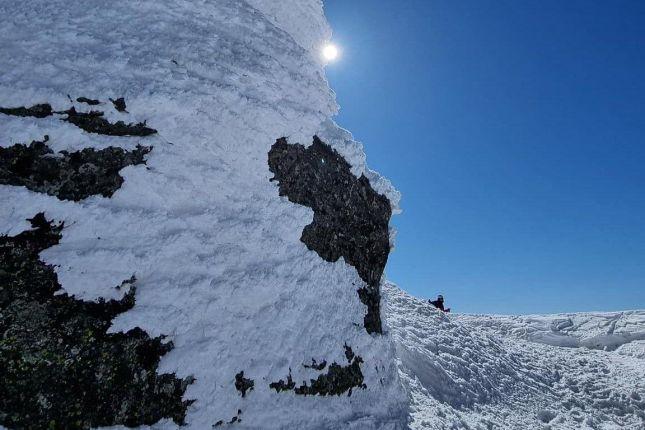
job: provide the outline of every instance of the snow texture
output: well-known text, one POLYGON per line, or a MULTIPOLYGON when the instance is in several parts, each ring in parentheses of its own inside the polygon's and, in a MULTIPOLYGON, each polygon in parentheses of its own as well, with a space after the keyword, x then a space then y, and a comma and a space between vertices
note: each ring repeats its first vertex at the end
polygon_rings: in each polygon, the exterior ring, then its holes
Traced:
POLYGON ((577 348, 582 347, 612 351, 630 343, 645 340, 645 314, 641 311, 625 311, 623 312, 555 314, 551 315, 495 316, 467 315, 461 316, 462 320, 469 322, 475 322, 483 329, 506 336, 556 346, 577 348))
POLYGON ((410 396, 411 429, 645 429, 645 362, 642 351, 627 349, 628 343, 613 351, 619 340, 638 339, 645 326, 645 311, 521 317, 445 314, 424 301, 411 297, 390 283, 383 288, 385 304, 385 319, 396 345, 399 369, 410 396))
MULTIPOLYGON (((44 210, 48 218, 65 222, 66 228, 61 243, 41 253, 42 260, 54 266, 64 291, 82 300, 121 298, 114 286, 135 274, 138 286, 136 307, 114 319, 111 332, 126 331, 138 325, 152 337, 165 334, 175 347, 162 358, 158 372, 196 377, 185 393, 185 399, 195 399, 186 416, 187 428, 207 429, 220 420, 229 421, 241 410, 239 428, 401 428, 407 421, 407 399, 396 372, 393 345, 387 336, 370 336, 362 326, 366 308, 355 292, 363 283, 354 268, 343 261, 328 263, 299 241, 303 228, 312 222, 313 211, 280 197, 267 163, 269 148, 282 135, 293 143, 310 144, 314 135, 327 136, 357 172, 368 171, 360 146, 329 120, 338 110, 314 47, 330 36, 319 1, 274 2, 153 0, 132 2, 92 1, 82 6, 63 0, 0 1, 0 5, 3 72, 0 76, 0 107, 14 107, 50 103, 54 110, 103 111, 108 122, 138 123, 145 121, 159 133, 149 136, 115 137, 86 132, 56 116, 41 118, 0 115, 0 144, 4 147, 49 137, 48 146, 55 152, 114 146, 133 151, 137 144, 154 148, 146 157, 147 165, 128 166, 119 172, 125 181, 110 199, 95 195, 78 202, 63 201, 16 186, 0 186, 0 232, 12 235, 29 228, 25 220, 44 210), (318 378, 321 372, 302 366, 312 360, 343 363, 345 343, 364 359, 361 368, 366 388, 354 390, 351 396, 306 396, 276 392, 268 387, 291 372, 297 385, 318 378), (235 375, 242 371, 255 385, 242 399, 235 387, 235 375), (125 97, 127 112, 118 112, 109 100, 125 97), (95 106, 69 101, 81 97, 102 101, 95 106)), ((158 423, 155 428, 176 428, 170 420, 158 423)))
MULTIPOLYGON (((165 334, 175 347, 162 358, 157 372, 196 377, 183 398, 197 400, 188 408, 185 429, 204 429, 232 422, 236 428, 392 429, 405 428, 454 429, 644 429, 644 312, 623 313, 612 327, 611 314, 528 318, 445 315, 386 283, 381 305, 386 329, 383 335, 368 335, 362 325, 366 307, 358 299, 355 288, 364 284, 354 268, 343 261, 325 262, 299 240, 304 228, 312 222, 313 210, 280 197, 267 164, 267 154, 278 137, 307 146, 316 134, 351 163, 353 175, 365 174, 376 191, 388 197, 396 214, 400 195, 389 182, 368 168, 362 146, 331 120, 339 109, 325 79, 318 50, 331 35, 319 0, 163 0, 70 2, 61 0, 0 0, 1 107, 16 107, 50 103, 54 110, 103 111, 108 122, 143 123, 159 131, 155 135, 115 137, 89 133, 55 116, 41 118, 0 115, 0 147, 40 140, 47 134, 53 152, 119 147, 131 151, 138 145, 153 147, 145 165, 128 166, 119 172, 125 183, 109 198, 94 195, 75 203, 17 186, 0 185, 0 234, 16 235, 30 227, 25 220, 44 210, 48 219, 66 222, 61 243, 40 253, 41 260, 54 265, 64 291, 82 300, 121 299, 114 286, 135 274, 138 288, 136 306, 115 318, 111 333, 142 327, 152 338, 165 334), (296 385, 319 378, 321 371, 303 365, 315 362, 345 363, 344 344, 363 360, 360 367, 366 389, 354 389, 351 396, 303 396, 271 389, 268 384, 292 376, 296 385), (242 398, 236 387, 236 375, 241 373, 255 384, 242 398), (109 100, 125 97, 127 112, 118 111, 109 100), (95 107, 76 100, 80 97, 101 101, 95 107)), ((149 428, 177 429, 172 420, 163 420, 149 428)))

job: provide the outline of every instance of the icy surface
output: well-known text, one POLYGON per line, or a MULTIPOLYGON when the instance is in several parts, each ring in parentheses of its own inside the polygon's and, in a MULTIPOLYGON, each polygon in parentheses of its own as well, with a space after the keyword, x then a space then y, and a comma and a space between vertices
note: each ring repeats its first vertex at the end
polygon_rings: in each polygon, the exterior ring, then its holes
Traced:
POLYGON ((617 341, 606 341, 608 333, 621 333, 620 340, 638 338, 645 327, 645 311, 599 314, 583 314, 523 317, 477 316, 444 314, 424 301, 412 297, 390 284, 384 288, 386 323, 395 342, 400 373, 410 395, 411 428, 419 429, 645 429, 645 361, 638 348, 626 349, 635 341, 623 343, 618 350, 611 352, 617 341), (554 330, 574 340, 544 342, 554 330), (599 344, 612 345, 607 351, 596 349, 599 344))

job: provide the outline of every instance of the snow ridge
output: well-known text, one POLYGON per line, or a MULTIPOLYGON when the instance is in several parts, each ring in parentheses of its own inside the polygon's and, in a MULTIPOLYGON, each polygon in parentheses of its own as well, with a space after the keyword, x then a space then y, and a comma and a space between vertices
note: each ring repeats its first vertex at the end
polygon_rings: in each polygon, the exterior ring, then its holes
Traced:
POLYGON ((643 328, 644 311, 609 314, 579 314, 568 316, 575 321, 572 326, 561 316, 502 317, 443 314, 425 302, 409 296, 390 283, 386 285, 383 291, 386 304, 386 322, 395 341, 402 379, 408 388, 411 405, 411 427, 415 429, 474 428, 496 428, 553 429, 642 429, 645 423, 645 360, 637 355, 591 349, 582 340, 577 346, 554 342, 546 344, 545 337, 526 335, 539 332, 535 327, 548 321, 563 331, 567 327, 581 339, 600 339, 594 332, 603 330, 608 320, 621 321, 625 337, 636 337, 643 328))
POLYGON ((485 328, 494 333, 549 345, 575 348, 582 347, 612 351, 632 342, 645 341, 645 316, 642 311, 624 311, 620 312, 556 314, 551 315, 497 316, 465 315, 461 317, 465 321, 476 320, 480 327, 485 328))

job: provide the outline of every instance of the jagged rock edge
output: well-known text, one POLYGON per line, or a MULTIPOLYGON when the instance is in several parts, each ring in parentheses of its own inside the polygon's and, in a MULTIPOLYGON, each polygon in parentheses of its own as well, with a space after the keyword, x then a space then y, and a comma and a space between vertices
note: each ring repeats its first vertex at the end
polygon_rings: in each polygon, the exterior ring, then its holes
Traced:
POLYGON ((182 399, 188 385, 193 382, 193 378, 177 379, 173 373, 156 374, 159 359, 173 348, 172 342, 163 343, 163 335, 152 339, 138 326, 125 333, 106 333, 114 317, 132 308, 135 302, 134 277, 123 284, 132 286, 121 300, 86 302, 64 294, 56 294, 61 288, 53 267, 41 261, 38 256, 39 252, 58 243, 62 236, 63 224, 55 225, 40 212, 30 220, 33 228, 14 236, 0 235, 0 326, 3 336, 0 340, 0 393, 0 423, 8 428, 84 428, 122 424, 132 426, 153 424, 163 418, 171 418, 178 424, 183 424, 188 406, 194 401, 182 399), (44 318, 39 327, 39 317, 44 318))
POLYGON ((113 146, 100 150, 89 148, 73 152, 61 151, 53 158, 54 153, 47 144, 49 137, 45 136, 44 141, 32 141, 29 145, 18 144, 8 147, 0 147, 0 185, 23 186, 32 191, 54 196, 61 200, 79 201, 94 195, 100 195, 109 199, 122 185, 125 179, 118 172, 126 166, 145 164, 144 156, 151 151, 153 147, 145 147, 138 145, 132 152, 113 146))
POLYGON ((314 211, 314 220, 303 229, 301 241, 326 261, 335 262, 342 256, 347 263, 355 267, 359 275, 366 285, 357 290, 360 301, 368 307, 364 320, 364 325, 368 333, 382 333, 380 310, 380 280, 390 251, 389 232, 389 221, 392 211, 389 199, 373 190, 364 174, 357 178, 351 173, 351 165, 332 147, 314 136, 312 145, 306 148, 299 144, 289 144, 284 137, 276 140, 268 154, 269 168, 279 185, 279 195, 286 196, 291 202, 309 207, 314 211), (320 171, 333 175, 333 178, 321 178, 320 171), (345 231, 354 227, 358 232, 345 231), (331 193, 329 187, 336 188, 331 193))

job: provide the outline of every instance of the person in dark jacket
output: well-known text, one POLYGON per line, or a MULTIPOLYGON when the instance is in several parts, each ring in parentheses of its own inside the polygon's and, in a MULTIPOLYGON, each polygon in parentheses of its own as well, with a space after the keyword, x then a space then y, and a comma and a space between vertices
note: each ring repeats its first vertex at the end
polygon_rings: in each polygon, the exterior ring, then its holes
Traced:
POLYGON ((429 300, 429 303, 444 312, 450 312, 450 308, 445 308, 444 305, 444 299, 442 295, 438 295, 437 300, 429 300))

